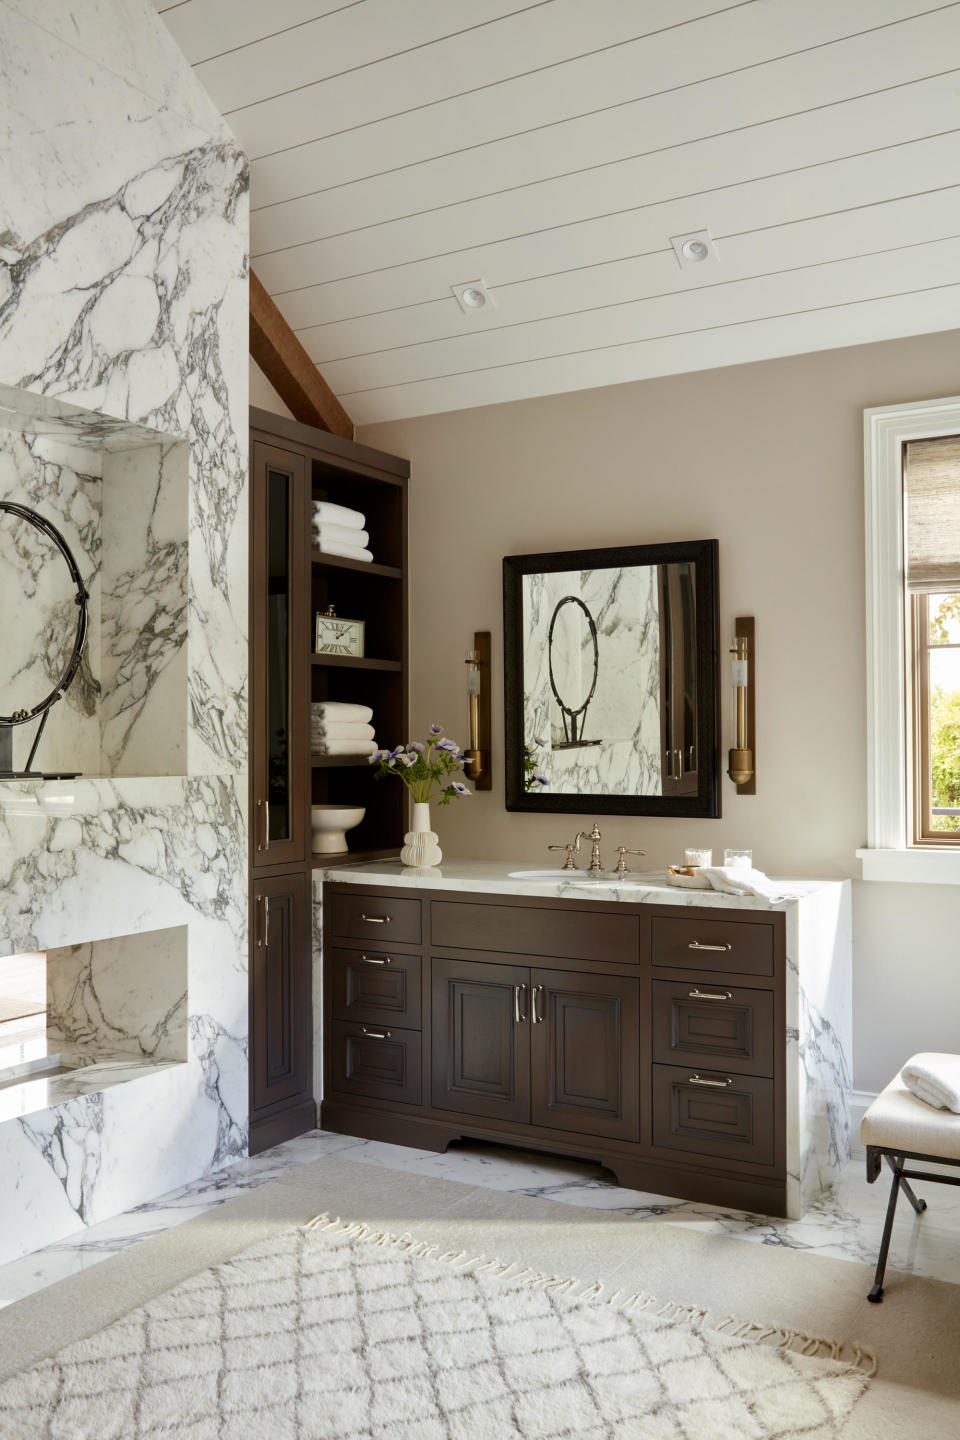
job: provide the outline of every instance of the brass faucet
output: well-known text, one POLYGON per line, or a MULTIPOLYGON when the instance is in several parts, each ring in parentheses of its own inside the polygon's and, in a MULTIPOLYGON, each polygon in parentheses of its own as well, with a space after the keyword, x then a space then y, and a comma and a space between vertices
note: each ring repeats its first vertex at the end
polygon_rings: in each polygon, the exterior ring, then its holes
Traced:
POLYGON ((614 872, 618 875, 623 875, 629 873, 629 868, 626 863, 625 856, 630 855, 643 856, 647 853, 643 850, 636 850, 623 846, 617 846, 618 862, 614 872))
POLYGON ((577 867, 574 860, 574 855, 579 854, 580 844, 580 836, 578 835, 573 841, 566 844, 552 844, 547 847, 549 851, 558 851, 563 850, 566 854, 565 862, 562 868, 565 871, 575 871, 577 867))
POLYGON ((600 842, 602 837, 596 820, 590 833, 580 831, 577 837, 577 850, 581 839, 589 839, 592 843, 591 857, 588 869, 589 873, 597 874, 603 871, 600 855, 600 842))

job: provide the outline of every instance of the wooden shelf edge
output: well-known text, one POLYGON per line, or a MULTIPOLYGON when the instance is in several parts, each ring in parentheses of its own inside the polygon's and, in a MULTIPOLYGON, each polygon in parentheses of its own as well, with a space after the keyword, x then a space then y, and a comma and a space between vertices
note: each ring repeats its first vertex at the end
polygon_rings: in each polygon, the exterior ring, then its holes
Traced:
POLYGON ((314 871, 345 866, 354 863, 358 864, 381 859, 395 859, 399 857, 399 846, 391 848, 374 849, 359 851, 338 852, 326 855, 318 854, 311 854, 311 864, 314 871))
POLYGON ((334 655, 312 652, 311 657, 311 664, 319 666, 340 667, 399 673, 403 670, 403 663, 399 661, 362 657, 334 655))
POLYGON ((311 768, 318 769, 348 767, 369 767, 370 763, 369 755, 333 755, 311 754, 310 760, 311 768))
POLYGON ((371 574, 379 577, 401 580, 404 572, 398 567, 352 559, 348 557, 329 554, 312 548, 311 553, 311 561, 313 565, 342 569, 356 573, 371 574))

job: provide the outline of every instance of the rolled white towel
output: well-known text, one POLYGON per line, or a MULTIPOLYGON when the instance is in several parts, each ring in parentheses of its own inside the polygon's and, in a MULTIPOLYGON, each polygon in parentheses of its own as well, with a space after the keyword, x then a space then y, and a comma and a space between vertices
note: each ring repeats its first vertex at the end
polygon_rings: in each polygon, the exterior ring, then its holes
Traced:
POLYGON ((374 754, 378 748, 375 740, 341 740, 336 739, 317 742, 313 748, 313 754, 342 755, 352 755, 365 756, 374 754))
POLYGON ((369 532, 365 529, 350 529, 346 527, 318 523, 315 519, 313 527, 313 535, 317 548, 325 549, 330 545, 346 545, 359 548, 367 547, 369 543, 369 532))
POLYGON ((932 1052, 923 1052, 915 1055, 908 1060, 900 1072, 900 1078, 909 1090, 920 1099, 934 1108, 945 1109, 960 1114, 960 1055, 932 1052))
POLYGON ((312 721, 311 732, 313 740, 358 740, 363 741, 375 739, 375 731, 372 725, 347 722, 334 722, 324 725, 312 721))
POLYGON ((324 554, 340 556, 369 563, 373 562, 373 554, 368 548, 338 544, 326 543, 320 548, 324 554))
POLYGON ((314 523, 331 524, 355 530, 362 530, 367 522, 364 513, 327 501, 313 501, 313 508, 314 523))
POLYGON ((371 723, 373 716, 373 708, 363 705, 349 702, 329 701, 311 703, 311 716, 318 716, 328 722, 354 722, 364 724, 371 723))
POLYGON ((718 892, 736 895, 753 895, 774 902, 787 897, 783 887, 760 871, 748 866, 738 865, 734 866, 704 867, 697 869, 697 875, 709 881, 711 887, 718 892))

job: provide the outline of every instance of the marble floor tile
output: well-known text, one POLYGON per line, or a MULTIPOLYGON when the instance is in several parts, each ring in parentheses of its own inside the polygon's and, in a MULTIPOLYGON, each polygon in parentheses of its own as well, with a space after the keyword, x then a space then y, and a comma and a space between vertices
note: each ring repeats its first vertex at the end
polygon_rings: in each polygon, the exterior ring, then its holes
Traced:
MULTIPOLYGON (((801 1220, 785 1220, 622 1188, 596 1163, 465 1141, 443 1154, 315 1130, 257 1156, 221 1170, 37 1252, 0 1267, 0 1306, 6 1305, 270 1181, 327 1155, 343 1155, 356 1162, 620 1215, 646 1225, 667 1224, 718 1236, 873 1265, 890 1188, 886 1175, 871 1187, 865 1179, 863 1158, 851 1160, 835 1189, 823 1195, 801 1220)), ((960 1284, 960 1194, 954 1188, 917 1184, 916 1189, 928 1200, 929 1211, 917 1218, 904 1200, 898 1210, 889 1264, 898 1269, 960 1284)))

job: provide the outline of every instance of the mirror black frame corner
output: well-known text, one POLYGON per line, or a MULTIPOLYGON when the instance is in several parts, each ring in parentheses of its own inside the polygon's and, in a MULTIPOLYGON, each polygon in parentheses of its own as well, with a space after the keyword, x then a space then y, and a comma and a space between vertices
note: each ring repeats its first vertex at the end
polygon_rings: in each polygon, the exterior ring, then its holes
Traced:
POLYGON ((508 812, 720 818, 721 812, 721 750, 719 668, 719 610, 718 543, 716 539, 511 556, 503 559, 505 801, 508 812), (522 582, 524 575, 557 571, 684 563, 695 563, 699 775, 697 794, 688 796, 592 795, 529 793, 524 788, 522 582))

